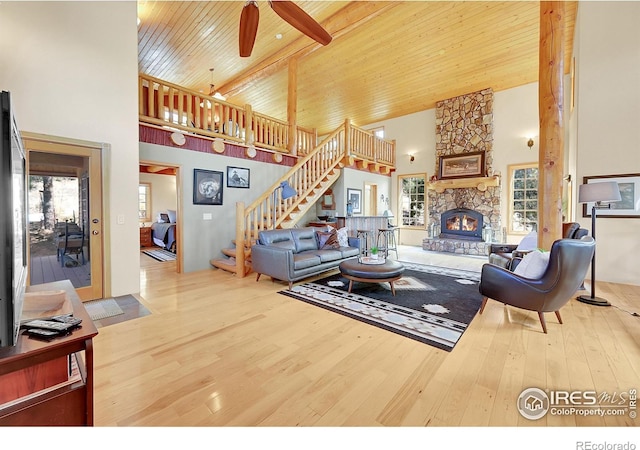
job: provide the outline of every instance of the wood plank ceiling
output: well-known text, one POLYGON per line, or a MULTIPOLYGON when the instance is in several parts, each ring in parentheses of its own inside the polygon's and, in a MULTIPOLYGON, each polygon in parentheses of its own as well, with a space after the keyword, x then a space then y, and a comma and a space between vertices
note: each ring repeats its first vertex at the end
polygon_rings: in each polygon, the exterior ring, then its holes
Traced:
MULTIPOLYGON (((355 124, 361 126, 431 108, 440 100, 490 87, 496 92, 536 81, 538 77, 538 60, 540 3, 525 1, 454 1, 360 2, 300 1, 296 3, 325 27, 335 38, 324 48, 291 27, 272 11, 268 2, 259 0, 260 20, 256 42, 250 58, 240 58, 238 52, 238 24, 244 1, 173 2, 169 1, 139 1, 139 72, 209 94, 211 84, 231 102, 240 105, 249 104, 257 111, 282 120, 287 120, 288 74, 287 65, 289 58, 297 58, 298 125, 317 128, 321 134, 334 129, 348 118, 355 124)), ((577 2, 565 2, 565 72, 569 73, 577 2)))

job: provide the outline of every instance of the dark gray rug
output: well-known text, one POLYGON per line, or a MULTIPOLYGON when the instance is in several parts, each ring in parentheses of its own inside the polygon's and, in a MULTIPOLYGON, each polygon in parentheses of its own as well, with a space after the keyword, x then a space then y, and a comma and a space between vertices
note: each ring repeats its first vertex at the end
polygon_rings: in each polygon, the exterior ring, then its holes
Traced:
POLYGON ((478 291, 479 273, 403 262, 406 269, 402 278, 394 283, 396 295, 392 295, 389 283, 362 283, 354 282, 352 293, 347 293, 349 281, 342 277, 340 273, 312 282, 294 286, 291 291, 287 290, 280 291, 281 294, 351 317, 364 322, 448 351, 452 350, 480 308, 482 297, 478 291))

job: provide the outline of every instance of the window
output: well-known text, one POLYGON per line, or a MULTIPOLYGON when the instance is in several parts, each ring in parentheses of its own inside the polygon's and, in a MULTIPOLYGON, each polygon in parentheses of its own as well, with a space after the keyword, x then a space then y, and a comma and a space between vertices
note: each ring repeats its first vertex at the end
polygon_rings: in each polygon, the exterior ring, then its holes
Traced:
POLYGON ((379 127, 371 129, 368 131, 372 132, 375 137, 380 139, 384 139, 384 127, 379 127))
POLYGON ((510 208, 509 215, 509 232, 516 233, 527 233, 537 229, 538 223, 538 178, 539 172, 537 163, 529 163, 531 164, 511 165, 508 168, 510 182, 509 187, 510 208))
POLYGON ((425 203, 426 199, 425 194, 425 186, 426 174, 415 174, 413 175, 402 175, 398 176, 399 190, 399 208, 401 212, 401 220, 398 222, 405 227, 410 227, 425 228, 425 203))
POLYGON ((138 201, 139 205, 139 220, 142 222, 151 221, 151 183, 139 183, 139 197, 138 201))

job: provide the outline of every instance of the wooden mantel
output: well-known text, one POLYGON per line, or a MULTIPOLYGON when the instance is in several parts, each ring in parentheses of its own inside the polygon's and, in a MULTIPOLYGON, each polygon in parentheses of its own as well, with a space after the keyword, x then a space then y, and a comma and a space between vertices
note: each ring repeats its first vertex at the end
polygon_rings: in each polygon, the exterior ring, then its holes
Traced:
POLYGON ((442 193, 446 189, 471 188, 475 188, 484 192, 489 187, 494 187, 499 186, 500 183, 499 176, 495 175, 496 176, 486 177, 460 178, 434 181, 427 184, 427 188, 434 190, 438 193, 442 193))

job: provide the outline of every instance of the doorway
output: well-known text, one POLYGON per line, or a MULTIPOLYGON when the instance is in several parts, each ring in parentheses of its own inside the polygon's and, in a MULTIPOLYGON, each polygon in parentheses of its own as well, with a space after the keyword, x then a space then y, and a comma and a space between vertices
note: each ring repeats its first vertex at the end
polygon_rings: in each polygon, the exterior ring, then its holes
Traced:
POLYGON ((29 230, 30 236, 28 274, 28 284, 33 285, 68 279, 72 282, 81 301, 103 298, 103 280, 102 173, 102 144, 23 132, 22 136, 28 156, 27 161, 29 181, 29 230))
POLYGON ((141 240, 141 251, 149 250, 149 246, 163 249, 174 254, 176 272, 181 274, 183 265, 182 226, 181 186, 180 167, 156 161, 139 161, 139 190, 143 185, 147 196, 145 203, 139 197, 139 216, 141 231, 146 236, 150 235, 150 239, 145 243, 141 240), (170 223, 163 223, 166 219, 170 223))
POLYGON ((363 214, 366 216, 378 216, 377 184, 369 183, 364 182, 364 199, 365 197, 364 205, 364 209, 363 214))

